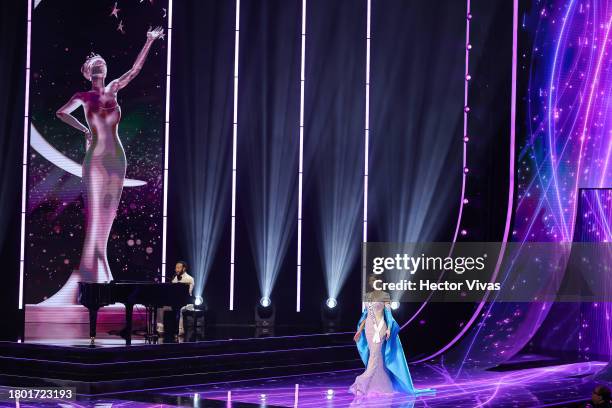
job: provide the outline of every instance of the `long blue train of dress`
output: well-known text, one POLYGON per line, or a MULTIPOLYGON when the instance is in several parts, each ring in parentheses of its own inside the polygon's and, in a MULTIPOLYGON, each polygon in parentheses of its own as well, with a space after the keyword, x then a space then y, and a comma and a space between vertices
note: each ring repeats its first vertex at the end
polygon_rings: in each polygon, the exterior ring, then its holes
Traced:
MULTIPOLYGON (((390 331, 389 339, 383 342, 382 351, 385 369, 389 375, 393 385, 394 391, 407 394, 433 393, 436 390, 430 388, 424 389, 416 389, 413 384, 399 336, 399 332, 400 328, 389 309, 385 306, 384 311, 384 316, 386 324, 390 331)), ((362 335, 357 342, 357 346, 360 356, 366 367, 369 359, 369 351, 366 336, 362 335)), ((367 308, 363 313, 359 321, 358 328, 367 317, 368 313, 367 308)))

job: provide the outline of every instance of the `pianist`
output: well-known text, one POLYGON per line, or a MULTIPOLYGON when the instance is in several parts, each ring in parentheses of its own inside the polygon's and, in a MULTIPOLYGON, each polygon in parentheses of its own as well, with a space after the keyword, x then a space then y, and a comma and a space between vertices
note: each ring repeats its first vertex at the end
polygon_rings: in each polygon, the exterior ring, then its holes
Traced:
POLYGON ((187 271, 188 267, 186 262, 182 261, 178 261, 175 266, 175 275, 171 283, 182 283, 189 284, 189 294, 192 295, 194 285, 194 281, 193 277, 188 274, 187 271))
MULTIPOLYGON (((186 262, 182 261, 178 261, 175 266, 175 275, 173 279, 172 278, 172 283, 180 283, 189 285, 189 293, 191 296, 193 291, 194 285, 194 278, 187 273, 188 266, 186 262)), ((163 313, 167 310, 171 310, 170 306, 158 309, 158 323, 157 328, 158 332, 162 333, 164 332, 163 321, 163 313)), ((183 326, 182 311, 186 308, 184 307, 179 310, 175 310, 176 316, 176 320, 178 320, 178 333, 174 333, 179 335, 183 335, 184 331, 183 326)))

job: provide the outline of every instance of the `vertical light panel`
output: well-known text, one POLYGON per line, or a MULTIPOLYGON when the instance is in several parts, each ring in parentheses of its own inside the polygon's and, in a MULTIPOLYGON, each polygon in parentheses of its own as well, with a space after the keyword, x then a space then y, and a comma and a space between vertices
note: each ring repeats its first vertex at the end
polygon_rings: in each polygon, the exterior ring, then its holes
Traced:
MULTIPOLYGON (((365 87, 365 114, 364 137, 364 167, 363 186, 364 190, 363 195, 363 243, 367 243, 367 234, 368 194, 368 184, 369 162, 369 108, 370 86, 370 62, 371 40, 371 0, 367 0, 366 42, 366 64, 365 87)), ((365 245, 362 248, 362 266, 363 270, 362 289, 362 293, 365 293, 366 289, 365 277, 366 271, 366 262, 365 245)), ((362 311, 366 304, 362 302, 362 311)))
POLYGON ((302 230, 302 199, 303 177, 303 147, 304 125, 304 104, 305 82, 305 64, 306 18, 306 0, 302 0, 301 41, 301 60, 300 83, 300 100, 299 133, 299 151, 298 186, 298 205, 297 260, 297 278, 296 309, 297 313, 301 311, 301 252, 302 230))
POLYGON ((366 67, 365 90, 365 115, 364 138, 364 177, 363 181, 364 185, 364 193, 363 198, 364 202, 363 213, 363 243, 367 242, 367 225, 368 203, 368 171, 369 165, 368 161, 369 153, 369 114, 370 80, 370 61, 371 39, 371 0, 367 0, 366 46, 366 67))
POLYGON ((31 33, 32 9, 32 0, 26 0, 28 4, 27 9, 27 33, 25 83, 25 99, 24 114, 23 137, 22 175, 22 195, 21 218, 20 253, 20 264, 19 287, 18 306, 21 311, 23 308, 23 296, 24 278, 25 256, 25 224, 27 200, 27 165, 29 140, 29 102, 30 80, 31 33))
POLYGON ((163 202, 163 222, 162 245, 162 258, 161 281, 165 283, 166 265, 167 227, 168 214, 167 214, 168 181, 169 165, 169 135, 170 113, 170 97, 171 75, 171 59, 172 29, 173 0, 169 0, 168 5, 168 25, 167 29, 168 43, 167 47, 166 90, 165 128, 164 157, 164 172, 163 177, 164 181, 163 202))
POLYGON ((235 261, 235 235, 236 213, 236 183, 237 161, 237 125, 238 103, 238 83, 239 43, 240 25, 239 27, 240 17, 240 0, 236 0, 235 35, 235 47, 234 70, 234 93, 233 116, 233 128, 232 151, 232 188, 231 211, 231 243, 230 266, 230 283, 229 306, 229 310, 234 310, 235 261))

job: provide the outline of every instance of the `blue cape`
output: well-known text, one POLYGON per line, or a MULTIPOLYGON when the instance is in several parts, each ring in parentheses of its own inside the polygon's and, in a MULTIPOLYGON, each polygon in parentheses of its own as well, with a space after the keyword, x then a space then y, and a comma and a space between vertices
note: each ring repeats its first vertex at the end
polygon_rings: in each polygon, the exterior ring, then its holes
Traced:
MULTIPOLYGON (((387 327, 390 329, 390 338, 382 343, 382 351, 385 368, 391 379, 395 391, 408 394, 414 394, 428 392, 434 392, 434 389, 415 389, 411 377, 407 364, 399 336, 399 332, 400 328, 389 309, 385 306, 384 311, 384 316, 387 327)), ((357 347, 362 360, 367 368, 369 356, 369 350, 366 337, 364 331, 357 342, 357 347)), ((358 325, 358 329, 367 316, 367 310, 365 310, 360 319, 358 325)))

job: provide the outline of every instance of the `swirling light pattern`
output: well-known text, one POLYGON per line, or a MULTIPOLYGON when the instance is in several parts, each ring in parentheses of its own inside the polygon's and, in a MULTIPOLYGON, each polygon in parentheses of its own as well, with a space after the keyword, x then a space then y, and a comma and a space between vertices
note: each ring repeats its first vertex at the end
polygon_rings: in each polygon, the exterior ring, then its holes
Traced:
POLYGON ((449 407, 460 408, 490 406, 498 408, 509 407, 528 407, 561 406, 587 401, 595 384, 582 378, 599 370, 605 364, 600 362, 587 362, 574 364, 501 372, 466 373, 459 378, 453 378, 456 367, 442 365, 414 366, 413 370, 419 381, 418 386, 426 385, 436 388, 436 393, 417 397, 397 393, 389 396, 380 396, 375 399, 358 400, 347 390, 357 372, 349 370, 299 376, 276 377, 267 379, 209 385, 166 393, 164 400, 171 402, 170 397, 180 397, 182 401, 193 398, 202 401, 225 402, 227 407, 243 404, 255 404, 261 406, 296 407, 380 407, 449 407))
MULTIPOLYGON (((522 79, 518 110, 524 132, 517 153, 517 198, 514 211, 513 240, 524 245, 534 242, 572 242, 575 238, 576 218, 580 188, 607 187, 611 184, 610 157, 612 150, 612 104, 610 60, 612 17, 612 4, 602 0, 589 1, 571 0, 563 1, 545 0, 523 5, 522 29, 519 56, 519 75, 522 79)), ((489 364, 494 365, 516 354, 536 333, 552 307, 546 303, 502 304, 493 302, 481 313, 482 322, 468 339, 464 355, 466 362, 485 361, 489 364)), ((556 341, 563 341, 563 335, 558 335, 556 341)), ((561 263, 565 254, 559 254, 561 263)), ((503 271, 508 277, 511 271, 503 271)))
MULTIPOLYGON (((610 319, 612 308, 612 303, 595 301, 578 303, 561 303, 553 305, 550 312, 537 335, 531 342, 534 351, 547 350, 574 353, 579 359, 590 360, 612 355, 612 345, 610 319)), ((612 232, 609 225, 612 220, 612 189, 580 189, 574 240, 583 243, 606 243, 600 245, 578 244, 593 252, 588 264, 597 265, 593 268, 583 268, 581 275, 590 287, 597 286, 604 296, 610 297, 609 265, 611 264, 612 252, 608 243, 612 241, 612 232)), ((599 374, 606 375, 611 371, 609 366, 599 374)))

